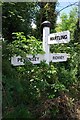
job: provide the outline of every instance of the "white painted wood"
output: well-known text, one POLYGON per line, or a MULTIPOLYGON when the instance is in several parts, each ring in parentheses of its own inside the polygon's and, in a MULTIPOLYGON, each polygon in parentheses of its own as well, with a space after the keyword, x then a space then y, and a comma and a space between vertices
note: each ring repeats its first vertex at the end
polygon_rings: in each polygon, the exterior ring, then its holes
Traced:
POLYGON ((32 55, 28 55, 26 60, 32 62, 34 64, 38 64, 42 61, 44 60, 44 55, 40 54, 34 56, 32 55))
POLYGON ((20 57, 22 56, 16 56, 16 55, 13 57, 11 57, 11 63, 13 66, 17 66, 24 65, 23 61, 25 61, 20 57))
POLYGON ((50 33, 50 28, 48 27, 44 27, 43 30, 43 49, 45 52, 45 59, 47 64, 49 64, 49 59, 50 47, 48 44, 48 37, 50 33))
POLYGON ((34 56, 33 55, 29 55, 24 59, 26 60, 23 59, 19 56, 15 56, 11 58, 11 63, 13 66, 17 66, 24 65, 24 61, 29 61, 33 63, 34 64, 39 64, 43 59, 44 61, 44 55, 40 54, 34 56))
POLYGON ((67 43, 70 41, 70 32, 68 30, 66 31, 55 33, 53 33, 48 36, 48 44, 54 44, 67 43))
POLYGON ((25 60, 20 57, 22 56, 16 56, 15 54, 15 56, 11 58, 11 63, 13 66, 17 66, 24 65, 24 61, 29 61, 33 63, 34 64, 38 64, 42 61, 45 60, 48 65, 50 61, 55 62, 60 62, 67 61, 67 57, 68 58, 71 56, 65 53, 50 53, 50 45, 48 44, 53 44, 66 43, 70 41, 70 33, 69 31, 65 31, 57 33, 54 33, 50 34, 50 23, 47 21, 44 22, 43 33, 43 49, 45 52, 45 54, 44 55, 40 54, 36 55, 32 56, 34 55, 28 55, 25 59, 25 60), (62 38, 61 36, 62 36, 63 36, 62 38), (61 38, 60 40, 60 36, 61 38))
POLYGON ((55 62, 60 62, 67 61, 68 55, 65 53, 53 53, 49 54, 50 61, 55 62))

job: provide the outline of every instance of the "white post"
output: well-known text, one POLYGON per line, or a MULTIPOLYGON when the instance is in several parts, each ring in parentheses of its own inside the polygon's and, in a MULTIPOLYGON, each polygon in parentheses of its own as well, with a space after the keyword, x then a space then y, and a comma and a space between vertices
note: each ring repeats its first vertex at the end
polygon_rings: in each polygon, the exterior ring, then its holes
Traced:
POLYGON ((45 52, 45 59, 47 64, 49 64, 49 59, 50 49, 50 45, 48 43, 48 37, 50 33, 50 27, 51 25, 49 21, 46 21, 42 23, 43 29, 43 49, 45 52))

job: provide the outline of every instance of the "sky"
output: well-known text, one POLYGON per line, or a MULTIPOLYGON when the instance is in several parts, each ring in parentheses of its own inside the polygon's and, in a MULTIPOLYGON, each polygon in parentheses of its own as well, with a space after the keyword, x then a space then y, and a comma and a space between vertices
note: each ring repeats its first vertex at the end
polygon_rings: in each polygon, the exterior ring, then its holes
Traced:
MULTIPOLYGON (((79 1, 80 0, 58 0, 59 4, 58 6, 57 4, 56 10, 60 11, 61 9, 69 5, 79 1)), ((75 5, 68 7, 61 11, 57 18, 57 22, 58 24, 61 20, 60 21, 60 16, 63 12, 67 14, 69 14, 69 13, 72 9, 72 8, 76 6, 76 8, 78 4, 76 3, 75 5)), ((35 28, 36 28, 36 26, 33 22, 32 24, 32 27, 35 28)))
MULTIPOLYGON (((67 1, 62 0, 58 0, 59 4, 58 6, 57 4, 56 10, 59 11, 63 8, 71 4, 75 4, 73 3, 80 1, 78 0, 65 0, 67 1)), ((72 9, 74 7, 79 7, 77 6, 78 4, 77 2, 76 4, 66 8, 60 12, 59 16, 58 14, 57 23, 61 22, 60 21, 60 16, 63 12, 67 14, 69 14, 69 13, 72 9)))
POLYGON ((80 0, 78 0, 58 0, 58 2, 76 2, 80 0))

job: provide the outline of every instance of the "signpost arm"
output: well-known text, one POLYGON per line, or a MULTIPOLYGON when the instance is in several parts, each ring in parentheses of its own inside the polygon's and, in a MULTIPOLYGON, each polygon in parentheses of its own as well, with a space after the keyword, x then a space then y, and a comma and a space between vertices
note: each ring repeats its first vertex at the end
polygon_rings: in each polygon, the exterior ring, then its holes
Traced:
POLYGON ((51 25, 49 21, 45 21, 42 23, 43 31, 43 49, 45 52, 45 59, 47 64, 49 64, 49 59, 50 49, 50 45, 48 43, 48 37, 50 33, 50 27, 51 25))

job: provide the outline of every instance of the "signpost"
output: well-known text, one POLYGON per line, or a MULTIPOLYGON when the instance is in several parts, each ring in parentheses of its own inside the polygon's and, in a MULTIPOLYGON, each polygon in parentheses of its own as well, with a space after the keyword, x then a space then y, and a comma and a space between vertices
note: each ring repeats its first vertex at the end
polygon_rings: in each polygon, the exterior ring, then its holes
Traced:
POLYGON ((50 47, 48 43, 48 37, 50 33, 50 27, 51 25, 49 21, 46 21, 42 23, 43 29, 43 49, 45 52, 45 59, 47 64, 49 64, 49 59, 50 47))
MULTIPOLYGON (((45 55, 47 54, 42 55, 40 54, 34 56, 33 55, 29 55, 24 59, 20 57, 22 56, 15 56, 11 58, 11 64, 15 66, 25 65, 24 64, 24 62, 29 61, 33 63, 34 64, 38 64, 42 61, 47 59, 46 58, 45 55)), ((48 61, 51 62, 51 61, 54 62, 60 62, 67 61, 68 55, 69 54, 63 53, 52 53, 48 54, 49 58, 48 61)))
POLYGON ((15 66, 24 65, 24 62, 29 61, 33 63, 34 64, 38 64, 42 61, 44 60, 44 55, 39 54, 37 55, 29 55, 24 59, 20 57, 22 56, 15 56, 11 58, 11 64, 15 66))
POLYGON ((65 53, 54 53, 52 54, 51 52, 50 57, 50 61, 55 62, 60 62, 67 61, 68 55, 65 53))
POLYGON ((33 63, 34 64, 38 64, 42 61, 45 60, 48 65, 50 61, 55 62, 60 62, 67 61, 67 59, 69 56, 68 54, 64 53, 50 53, 50 45, 48 44, 55 44, 64 43, 68 43, 70 40, 70 33, 69 31, 65 31, 57 33, 54 33, 50 34, 50 27, 51 25, 49 21, 46 21, 42 23, 43 29, 43 49, 45 52, 45 54, 44 55, 40 54, 36 55, 29 55, 24 59, 20 57, 22 56, 15 56, 11 58, 11 63, 13 66, 17 66, 24 65, 25 60, 26 61, 29 61, 33 63))
POLYGON ((15 57, 11 57, 11 63, 13 66, 17 66, 24 65, 24 60, 20 57, 22 56, 13 56, 15 57))
POLYGON ((48 44, 55 44, 64 43, 68 43, 70 40, 70 32, 68 31, 62 31, 64 32, 53 33, 48 36, 48 44))

